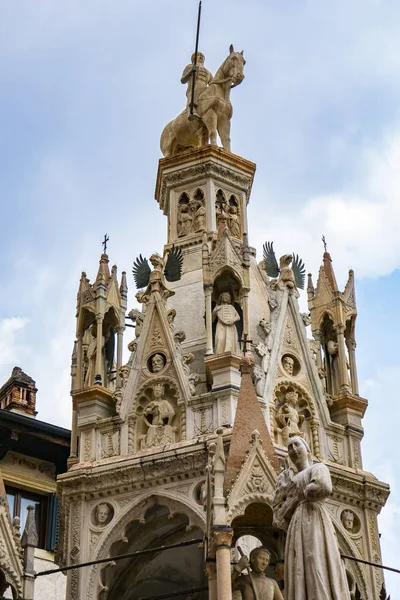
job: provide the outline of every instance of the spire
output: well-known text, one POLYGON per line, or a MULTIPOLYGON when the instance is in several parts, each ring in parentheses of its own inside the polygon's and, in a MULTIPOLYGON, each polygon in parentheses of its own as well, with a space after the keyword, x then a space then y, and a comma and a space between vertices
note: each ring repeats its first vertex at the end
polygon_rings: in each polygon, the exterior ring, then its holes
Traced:
POLYGON ((323 255, 323 269, 332 289, 335 293, 339 291, 335 275, 333 268, 332 260, 330 255, 329 252, 325 251, 323 255))
POLYGON ((99 263, 99 267, 96 279, 96 283, 97 283, 101 280, 103 280, 106 284, 110 278, 110 273, 108 265, 109 262, 108 255, 104 253, 101 256, 99 263))
POLYGON ((263 413, 255 392, 251 376, 252 372, 252 364, 248 357, 244 357, 240 362, 241 381, 232 436, 227 463, 224 487, 226 492, 229 492, 240 470, 251 440, 253 432, 257 430, 266 455, 276 470, 278 470, 279 464, 265 421, 263 413))

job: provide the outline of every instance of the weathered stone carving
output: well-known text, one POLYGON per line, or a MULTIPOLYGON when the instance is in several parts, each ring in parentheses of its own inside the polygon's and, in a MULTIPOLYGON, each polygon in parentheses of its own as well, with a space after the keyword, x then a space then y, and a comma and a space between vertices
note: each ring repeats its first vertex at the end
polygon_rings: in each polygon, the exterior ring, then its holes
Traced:
MULTIPOLYGON (((94 324, 90 327, 89 332, 91 337, 86 353, 86 373, 84 382, 85 388, 93 385, 95 379, 96 371, 97 344, 97 325, 94 324)), ((101 346, 102 350, 104 348, 105 340, 103 336, 101 346)))
POLYGON ((238 562, 234 567, 232 573, 232 589, 241 591, 242 600, 283 600, 282 594, 276 581, 270 578, 266 577, 265 572, 269 565, 271 553, 265 548, 261 547, 257 547, 252 550, 250 554, 250 561, 246 556, 242 556, 238 562), (241 574, 246 568, 248 572, 248 575, 241 574), (255 595, 254 587, 258 594, 255 595))
POLYGON ((278 476, 274 504, 274 525, 287 531, 285 551, 285 600, 294 600, 313 597, 318 598, 351 600, 332 522, 324 503, 326 498, 331 494, 332 486, 329 470, 323 463, 312 464, 310 449, 304 439, 296 436, 289 441, 288 450, 289 457, 296 469, 286 469, 278 476))
POLYGON ((157 383, 153 387, 153 400, 144 408, 144 420, 148 429, 147 434, 141 438, 141 447, 146 448, 175 442, 176 432, 176 427, 172 427, 172 422, 175 416, 175 411, 171 404, 164 396, 164 385, 157 383))
POLYGON ((232 236, 240 239, 241 237, 241 232, 240 221, 238 213, 238 208, 234 205, 229 207, 228 225, 232 236))
POLYGON ((206 224, 206 211, 204 203, 204 200, 199 200, 197 206, 194 216, 193 224, 193 228, 194 232, 200 232, 205 230, 206 224))
POLYGON ((153 373, 157 373, 161 371, 164 367, 166 362, 165 358, 162 354, 158 353, 155 353, 150 359, 150 371, 153 373))
POLYGON ((190 208, 188 204, 180 204, 179 209, 177 227, 177 233, 178 237, 182 237, 187 235, 192 232, 192 226, 193 218, 190 212, 190 208))
POLYGON ((288 356, 284 356, 282 360, 282 365, 285 371, 289 376, 293 375, 294 364, 294 360, 292 357, 288 356))
POLYGON ((189 353, 181 356, 183 357, 181 358, 184 372, 187 378, 189 389, 192 396, 196 395, 196 387, 200 381, 200 376, 196 373, 190 373, 190 365, 193 361, 195 356, 191 353, 189 353))
POLYGON ((112 506, 108 503, 102 502, 97 505, 94 509, 93 514, 93 521, 96 526, 101 527, 105 527, 111 521, 114 514, 114 510, 112 506))
POLYGON ((284 402, 279 407, 276 413, 275 418, 282 434, 282 439, 286 446, 287 445, 291 436, 301 434, 300 427, 304 420, 304 416, 299 414, 295 407, 296 407, 298 400, 298 393, 295 391, 288 391, 284 397, 284 402))
POLYGON ((350 534, 356 534, 360 531, 361 525, 360 521, 358 517, 352 510, 347 509, 342 512, 341 516, 341 520, 344 527, 350 534))
POLYGON ((195 83, 193 103, 193 115, 198 118, 200 118, 197 112, 197 106, 199 97, 207 88, 213 78, 211 72, 206 69, 204 65, 205 58, 202 52, 197 52, 197 63, 195 67, 194 62, 195 56, 194 52, 191 57, 191 63, 186 66, 182 74, 181 81, 182 84, 187 84, 186 96, 187 100, 186 108, 189 117, 190 113, 190 107, 192 98, 193 82, 193 73, 195 73, 195 83))
MULTIPOLYGON (((236 52, 231 45, 229 55, 222 64, 208 87, 202 89, 200 94, 197 98, 197 113, 195 119, 190 119, 186 108, 172 121, 166 125, 161 135, 160 144, 162 153, 167 157, 186 152, 206 145, 210 139, 211 145, 217 145, 217 129, 220 136, 223 148, 230 151, 230 121, 232 114, 232 106, 229 98, 231 89, 242 82, 244 77, 243 72, 245 61, 242 53, 236 52)), ((189 65, 184 72, 183 78, 186 82, 190 82, 190 75, 193 71, 193 66, 189 65)), ((204 79, 207 81, 207 74, 204 79)))
POLYGON ((265 375, 264 370, 261 366, 257 365, 255 365, 253 369, 253 382, 255 386, 255 390, 258 397, 263 397, 264 388, 265 380, 265 375))
POLYGON ((240 351, 239 346, 237 329, 235 323, 240 320, 240 317, 233 305, 231 301, 231 296, 229 292, 225 292, 220 295, 219 304, 213 309, 213 320, 217 319, 217 324, 215 338, 215 354, 221 354, 227 352, 231 352, 238 355, 240 351))

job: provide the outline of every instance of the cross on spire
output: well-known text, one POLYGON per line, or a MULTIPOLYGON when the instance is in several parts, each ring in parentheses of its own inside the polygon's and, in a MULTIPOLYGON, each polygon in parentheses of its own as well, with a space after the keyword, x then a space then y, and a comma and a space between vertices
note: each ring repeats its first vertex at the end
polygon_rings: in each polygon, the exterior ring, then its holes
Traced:
POLYGON ((321 237, 324 247, 324 252, 327 252, 327 246, 326 239, 324 235, 322 235, 322 239, 321 237))
POLYGON ((109 238, 107 234, 105 234, 104 237, 104 239, 102 243, 103 247, 103 252, 105 255, 107 248, 107 243, 109 240, 109 238))

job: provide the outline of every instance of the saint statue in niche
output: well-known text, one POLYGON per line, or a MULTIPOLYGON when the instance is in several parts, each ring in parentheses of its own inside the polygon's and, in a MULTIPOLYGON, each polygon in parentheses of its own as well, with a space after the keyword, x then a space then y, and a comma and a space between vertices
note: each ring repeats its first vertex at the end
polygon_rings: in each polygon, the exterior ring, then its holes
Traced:
MULTIPOLYGON (((94 384, 96 372, 97 343, 97 324, 92 324, 89 330, 91 338, 87 351, 86 355, 87 361, 87 369, 84 382, 84 387, 89 387, 94 384)), ((103 351, 105 341, 105 337, 102 337, 101 347, 103 351)))
POLYGON ((146 407, 143 414, 145 423, 148 428, 147 434, 141 438, 141 448, 148 448, 175 442, 176 428, 171 426, 175 415, 175 411, 169 401, 164 398, 164 385, 158 383, 153 386, 153 399, 146 407))
POLYGON ((240 224, 240 220, 238 214, 238 209, 235 205, 229 207, 229 228, 232 235, 233 236, 240 239, 241 237, 240 224))
POLYGON ((287 468, 278 476, 274 501, 274 525, 287 531, 285 550, 285 600, 302 600, 306 598, 324 598, 324 600, 350 600, 345 571, 340 555, 333 525, 324 501, 332 493, 332 483, 328 467, 322 463, 313 464, 310 449, 306 441, 300 437, 295 436, 290 439, 288 446, 288 455, 295 468, 287 468))
POLYGON ((233 305, 231 301, 231 296, 229 292, 224 292, 220 295, 219 304, 213 309, 213 320, 217 319, 217 322, 215 338, 215 354, 221 354, 227 352, 231 352, 238 355, 240 352, 238 338, 238 332, 235 323, 240 320, 240 317, 233 305))
POLYGON ((181 204, 179 208, 179 213, 178 217, 177 230, 178 237, 182 237, 187 235, 191 233, 192 229, 192 224, 193 218, 190 212, 190 208, 188 204, 181 204))
POLYGON ((298 393, 294 391, 288 391, 284 397, 284 401, 277 411, 276 416, 276 421, 281 430, 283 443, 287 445, 290 437, 294 435, 302 435, 299 428, 304 420, 304 416, 299 414, 295 407, 298 401, 298 393))

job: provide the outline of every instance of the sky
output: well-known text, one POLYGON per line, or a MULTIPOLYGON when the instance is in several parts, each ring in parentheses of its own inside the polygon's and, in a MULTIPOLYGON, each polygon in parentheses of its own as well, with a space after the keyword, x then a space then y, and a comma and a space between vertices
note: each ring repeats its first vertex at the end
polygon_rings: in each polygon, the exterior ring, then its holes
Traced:
MULTIPOLYGON (((135 256, 161 252, 166 238, 166 220, 154 199, 161 129, 185 106, 185 89, 179 80, 193 50, 198 0, 120 0, 112 2, 101 0, 0 0, 0 188, 2 227, 0 239, 0 382, 7 380, 15 364, 34 378, 38 386, 38 418, 67 428, 70 424, 69 370, 75 330, 76 295, 81 271, 95 279, 104 233, 109 234, 109 262, 128 272, 131 306, 135 292, 130 270, 135 256)), ((398 299, 400 290, 400 3, 396 0, 258 0, 203 0, 200 47, 212 72, 224 61, 231 43, 246 56, 245 81, 233 90, 232 151, 258 164, 248 211, 250 244, 261 254, 262 242, 273 239, 278 254, 296 251, 316 278, 323 251, 321 235, 325 234, 339 284, 344 286, 349 268, 355 269, 358 316, 356 330, 360 394, 369 399, 363 445, 364 468, 390 484, 392 492, 379 520, 384 563, 400 569, 400 469, 395 449, 400 413, 397 387, 400 376, 398 299)), ((400 575, 386 574, 387 589, 395 600, 400 584, 400 575)))

